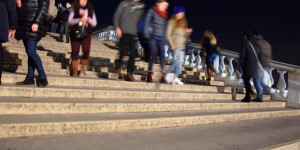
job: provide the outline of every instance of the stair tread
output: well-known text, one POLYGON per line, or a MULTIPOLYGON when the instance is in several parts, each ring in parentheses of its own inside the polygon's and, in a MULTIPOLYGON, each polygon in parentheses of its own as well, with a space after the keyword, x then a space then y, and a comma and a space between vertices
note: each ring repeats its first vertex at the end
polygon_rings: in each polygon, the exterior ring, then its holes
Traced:
POLYGON ((170 118, 193 117, 202 116, 225 115, 231 115, 251 113, 260 114, 266 112, 277 112, 279 113, 283 111, 291 112, 295 112, 299 113, 300 110, 285 108, 262 108, 258 109, 245 109, 229 110, 225 110, 195 111, 189 111, 167 112, 161 112, 157 113, 153 112, 141 113, 119 113, 97 114, 85 114, 51 115, 0 115, 0 124, 23 124, 46 123, 54 123, 59 122, 57 123, 68 122, 76 122, 103 121, 126 120, 132 120, 149 119, 170 118))

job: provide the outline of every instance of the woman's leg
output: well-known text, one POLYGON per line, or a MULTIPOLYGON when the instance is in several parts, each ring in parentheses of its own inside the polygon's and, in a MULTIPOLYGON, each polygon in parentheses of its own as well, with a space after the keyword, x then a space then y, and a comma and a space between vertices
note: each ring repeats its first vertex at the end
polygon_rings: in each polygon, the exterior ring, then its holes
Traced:
POLYGON ((86 75, 86 71, 88 70, 89 61, 89 57, 91 44, 91 36, 87 36, 89 37, 84 38, 82 42, 83 58, 82 56, 81 65, 81 71, 83 75, 86 75))
POLYGON ((71 64, 72 72, 72 76, 76 76, 74 77, 78 76, 78 61, 79 53, 81 42, 80 40, 75 39, 71 38, 71 47, 72 51, 71 56, 72 57, 71 64))
POLYGON ((153 74, 152 68, 153 70, 153 65, 155 62, 158 50, 157 47, 157 41, 155 39, 151 39, 149 42, 149 50, 150 50, 148 54, 150 55, 149 59, 148 70, 147 82, 151 83, 152 82, 153 82, 152 76, 153 74))
POLYGON ((3 68, 4 60, 4 50, 2 46, 2 44, 0 41, 0 84, 1 86, 1 81, 3 68))

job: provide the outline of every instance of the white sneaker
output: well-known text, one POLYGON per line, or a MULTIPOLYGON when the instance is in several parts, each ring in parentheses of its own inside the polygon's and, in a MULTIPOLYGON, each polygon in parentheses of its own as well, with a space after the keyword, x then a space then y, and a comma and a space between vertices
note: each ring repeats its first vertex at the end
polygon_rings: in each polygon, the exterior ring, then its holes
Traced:
POLYGON ((173 84, 183 85, 185 84, 178 79, 177 77, 172 83, 173 84))

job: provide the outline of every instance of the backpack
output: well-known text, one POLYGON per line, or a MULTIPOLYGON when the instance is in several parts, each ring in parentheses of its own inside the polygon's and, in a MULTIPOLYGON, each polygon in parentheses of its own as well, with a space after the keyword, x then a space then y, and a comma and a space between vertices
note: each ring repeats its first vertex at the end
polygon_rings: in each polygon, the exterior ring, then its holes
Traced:
POLYGON ((57 16, 58 9, 57 8, 55 5, 55 0, 49 0, 49 6, 47 16, 47 20, 51 20, 51 21, 55 19, 57 16))

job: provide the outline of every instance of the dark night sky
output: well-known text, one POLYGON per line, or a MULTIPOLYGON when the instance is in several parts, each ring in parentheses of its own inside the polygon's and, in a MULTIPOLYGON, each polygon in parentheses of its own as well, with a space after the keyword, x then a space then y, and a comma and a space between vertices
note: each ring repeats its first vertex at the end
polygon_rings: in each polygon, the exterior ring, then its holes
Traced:
MULTIPOLYGON (((207 28, 213 31, 213 32, 217 37, 222 48, 234 51, 238 51, 241 46, 242 36, 243 32, 252 28, 257 28, 270 43, 273 47, 274 60, 294 64, 300 66, 300 36, 300 0, 169 0, 170 4, 170 12, 176 4, 179 5, 185 6, 187 10, 187 15, 190 27, 194 29, 192 36, 193 42, 199 42, 201 38, 203 30, 207 28)), ((97 28, 101 28, 112 24, 112 17, 115 10, 121 0, 90 0, 94 5, 99 23, 97 28)), ((155 0, 144 0, 148 8, 154 4, 155 0)))

